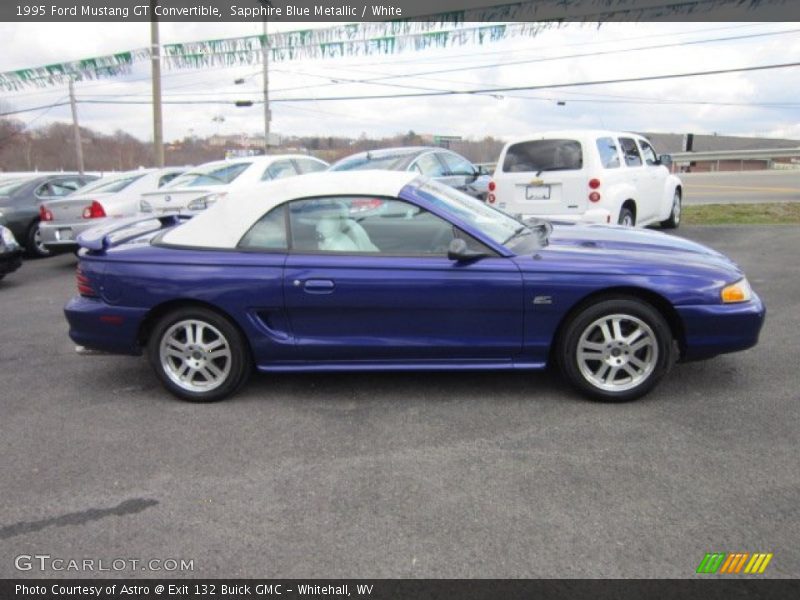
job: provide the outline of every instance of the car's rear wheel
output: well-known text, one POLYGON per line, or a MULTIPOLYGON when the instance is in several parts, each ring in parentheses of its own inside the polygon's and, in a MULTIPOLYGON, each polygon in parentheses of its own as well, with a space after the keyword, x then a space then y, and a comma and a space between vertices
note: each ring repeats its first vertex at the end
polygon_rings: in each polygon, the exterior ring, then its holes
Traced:
POLYGON ((673 199, 673 202, 670 215, 668 219, 660 223, 663 228, 672 229, 678 228, 681 220, 682 204, 681 195, 680 191, 676 189, 673 199))
POLYGON ((652 389, 669 370, 674 362, 672 333, 665 319, 653 306, 633 297, 623 296, 615 297, 609 296, 588 304, 566 324, 558 344, 558 362, 567 380, 580 391, 595 399, 611 402, 629 401, 640 397, 652 389))
POLYGON ((26 251, 29 256, 39 258, 50 256, 51 252, 46 247, 43 243, 38 221, 36 221, 29 228, 26 238, 26 251))
POLYGON ((619 225, 627 227, 635 227, 635 217, 633 211, 627 207, 623 207, 620 211, 618 222, 619 225))
POLYGON ((160 319, 153 330, 148 343, 148 357, 153 368, 165 387, 179 398, 194 402, 209 402, 221 400, 232 394, 244 384, 250 373, 252 365, 246 343, 241 333, 228 319, 213 311, 202 307, 188 307, 170 313, 160 319))

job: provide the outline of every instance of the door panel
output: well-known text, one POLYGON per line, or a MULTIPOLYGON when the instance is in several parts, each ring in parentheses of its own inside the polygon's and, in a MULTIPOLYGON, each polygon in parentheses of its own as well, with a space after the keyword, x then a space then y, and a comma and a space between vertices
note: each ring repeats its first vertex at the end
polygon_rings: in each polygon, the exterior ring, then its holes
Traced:
POLYGON ((444 257, 402 257, 312 254, 288 256, 285 267, 284 282, 286 309, 297 344, 297 356, 307 360, 466 359, 509 358, 520 353, 522 346, 523 314, 523 295, 522 278, 517 266, 508 258, 486 258, 470 264, 456 263, 444 257))
POLYGON ((640 221, 649 221, 657 217, 663 198, 667 169, 657 164, 657 156, 652 146, 642 140, 638 140, 644 162, 644 173, 642 180, 640 199, 640 221))

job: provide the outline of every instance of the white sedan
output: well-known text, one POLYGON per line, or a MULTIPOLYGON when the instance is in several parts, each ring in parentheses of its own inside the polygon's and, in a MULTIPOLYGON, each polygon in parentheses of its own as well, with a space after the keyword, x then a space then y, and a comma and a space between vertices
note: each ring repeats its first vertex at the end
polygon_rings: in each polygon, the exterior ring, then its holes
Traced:
POLYGON ((234 190, 246 187, 260 181, 269 181, 328 169, 328 163, 307 155, 271 155, 267 156, 256 156, 206 163, 190 170, 163 189, 143 195, 140 205, 141 212, 168 213, 191 213, 204 210, 234 190))
POLYGON ((75 250, 79 247, 76 240, 80 233, 116 218, 136 216, 139 211, 139 203, 142 194, 156 189, 167 184, 187 169, 184 167, 171 167, 160 169, 142 169, 110 175, 87 185, 70 195, 58 200, 47 201, 40 206, 40 231, 43 245, 51 252, 75 250))

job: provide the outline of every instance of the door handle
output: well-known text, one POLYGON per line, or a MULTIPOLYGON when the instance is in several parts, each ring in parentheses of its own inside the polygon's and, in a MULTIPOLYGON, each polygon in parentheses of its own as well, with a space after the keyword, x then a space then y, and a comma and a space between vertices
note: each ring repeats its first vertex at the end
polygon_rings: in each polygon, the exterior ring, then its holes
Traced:
POLYGON ((308 293, 323 294, 331 293, 334 291, 335 285, 332 280, 320 279, 309 279, 302 283, 304 291, 308 293))

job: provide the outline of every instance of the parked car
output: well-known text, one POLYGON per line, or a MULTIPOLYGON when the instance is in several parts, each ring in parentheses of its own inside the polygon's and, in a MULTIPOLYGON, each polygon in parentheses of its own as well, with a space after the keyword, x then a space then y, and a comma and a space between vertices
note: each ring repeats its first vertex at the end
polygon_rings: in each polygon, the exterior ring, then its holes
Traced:
POLYGON ((53 199, 66 196, 83 187, 86 183, 99 179, 94 175, 62 173, 57 175, 41 175, 13 177, 0 181, 0 223, 8 227, 30 256, 39 257, 48 256, 49 252, 42 242, 39 227, 40 216, 39 207, 42 202, 53 199))
POLYGON ((467 193, 474 197, 485 200, 488 190, 489 176, 483 174, 479 168, 461 155, 446 149, 435 147, 402 147, 367 151, 349 156, 335 163, 330 167, 331 171, 377 170, 406 171, 424 175, 467 193))
POLYGON ((88 186, 77 192, 62 199, 47 201, 40 205, 40 231, 42 244, 49 252, 58 252, 76 250, 78 246, 76 239, 81 232, 104 223, 110 219, 135 216, 139 213, 139 202, 142 194, 159 188, 167 184, 187 169, 182 167, 170 167, 158 169, 141 169, 115 174, 88 186))
POLYGON ((77 275, 78 293, 65 307, 71 339, 82 347, 119 354, 146 353, 163 386, 176 395, 190 401, 213 401, 230 395, 244 383, 253 366, 264 372, 463 369, 541 369, 555 361, 572 384, 591 397, 614 402, 636 398, 653 388, 677 359, 693 360, 748 348, 756 344, 766 311, 739 268, 726 257, 701 245, 655 231, 600 226, 552 225, 546 221, 523 222, 438 182, 408 172, 324 172, 243 190, 181 225, 177 215, 119 224, 84 234, 77 275), (379 199, 386 207, 363 218, 353 218, 352 202, 379 199))
POLYGON ((269 155, 240 158, 206 163, 190 170, 161 190, 144 194, 140 203, 140 211, 160 214, 169 213, 191 213, 204 210, 234 190, 262 181, 268 181, 325 170, 330 166, 326 162, 307 155, 269 155))
POLYGON ((4 226, 0 226, 0 280, 6 275, 17 270, 22 265, 21 253, 21 249, 10 229, 4 226))
POLYGON ((681 214, 682 184, 678 177, 670 173, 671 158, 667 155, 658 156, 649 141, 640 135, 621 132, 585 130, 538 133, 522 137, 508 143, 501 152, 489 189, 488 202, 512 215, 539 216, 557 220, 598 222, 642 227, 658 223, 667 228, 679 227, 681 214))

